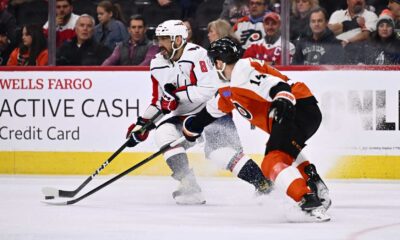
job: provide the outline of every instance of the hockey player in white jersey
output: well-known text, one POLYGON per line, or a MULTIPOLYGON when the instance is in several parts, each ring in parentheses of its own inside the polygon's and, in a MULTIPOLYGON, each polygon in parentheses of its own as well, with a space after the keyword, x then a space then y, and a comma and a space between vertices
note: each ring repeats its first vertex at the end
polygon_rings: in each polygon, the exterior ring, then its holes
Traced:
POLYGON ((299 204, 300 209, 305 213, 305 221, 329 221, 330 217, 325 213, 331 203, 326 185, 317 173, 314 165, 309 162, 302 151, 305 146, 305 142, 318 130, 322 117, 317 101, 309 89, 303 82, 289 83, 289 78, 263 61, 250 58, 240 59, 243 51, 240 45, 228 38, 222 38, 212 43, 208 52, 221 78, 230 81, 229 85, 219 89, 219 94, 209 101, 204 109, 195 115, 187 117, 183 124, 183 133, 189 141, 195 140, 207 125, 219 118, 231 113, 235 109, 252 124, 270 134, 267 144, 265 155, 261 167, 263 174, 273 180, 277 191, 282 191, 289 197, 299 204))
MULTIPOLYGON (((186 26, 179 20, 169 20, 160 24, 156 29, 155 34, 158 40, 161 52, 152 59, 150 66, 151 78, 153 86, 153 95, 151 104, 137 121, 129 127, 127 136, 131 139, 132 143, 145 140, 151 127, 142 133, 141 127, 161 109, 169 117, 160 123, 155 130, 155 139, 157 146, 161 147, 181 137, 182 122, 187 116, 197 113, 204 107, 206 102, 211 99, 223 82, 218 80, 218 75, 210 61, 204 48, 186 41, 188 34, 186 26)), ((208 159, 218 161, 238 177, 254 185, 259 193, 267 193, 271 190, 270 181, 265 178, 257 164, 243 153, 239 137, 231 117, 226 116, 205 129, 205 154, 208 159)), ((190 169, 187 155, 185 150, 193 144, 187 142, 163 153, 168 166, 173 172, 172 177, 180 182, 178 190, 173 193, 173 197, 178 204, 204 204, 205 200, 192 169, 190 169)))

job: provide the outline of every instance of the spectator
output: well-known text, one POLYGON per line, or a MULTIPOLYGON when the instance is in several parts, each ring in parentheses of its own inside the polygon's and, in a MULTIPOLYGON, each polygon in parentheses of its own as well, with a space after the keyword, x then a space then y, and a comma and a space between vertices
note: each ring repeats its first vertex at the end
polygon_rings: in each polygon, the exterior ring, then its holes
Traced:
POLYGON ((221 14, 220 13, 220 18, 226 20, 231 24, 233 25, 237 23, 237 21, 245 16, 249 15, 249 9, 248 5, 247 0, 225 0, 223 4, 223 8, 221 14))
MULTIPOLYGON (((264 30, 266 35, 263 39, 256 43, 251 44, 246 50, 242 58, 250 57, 266 61, 269 64, 275 65, 276 64, 281 65, 281 31, 280 33, 281 20, 280 15, 274 12, 270 12, 265 15, 264 20, 264 30)), ((292 57, 295 52, 295 47, 292 43, 288 43, 290 44, 290 56, 292 57)))
POLYGON ((354 43, 363 41, 368 39, 370 33, 376 30, 377 15, 374 13, 365 9, 365 0, 347 0, 348 8, 344 10, 338 10, 333 13, 330 18, 328 26, 334 33, 338 39, 342 40, 342 45, 345 46, 350 43, 354 43))
POLYGON ((57 52, 56 61, 57 65, 85 66, 86 65, 101 65, 111 52, 108 48, 96 42, 93 38, 94 28, 95 24, 95 20, 90 15, 84 14, 78 18, 75 28, 76 36, 70 41, 65 43, 59 48, 57 52))
POLYGON ((202 42, 203 40, 199 32, 199 30, 198 26, 194 20, 195 19, 189 18, 187 18, 183 20, 183 22, 187 28, 188 29, 188 33, 187 42, 190 42, 198 45, 202 45, 202 42))
POLYGON ((130 40, 124 42, 117 45, 114 50, 111 56, 106 59, 103 63, 102 66, 117 65, 137 65, 146 66, 150 65, 150 61, 156 54, 159 50, 158 46, 153 44, 146 36, 146 32, 147 28, 146 23, 142 15, 134 15, 130 18, 130 22, 128 30, 130 35, 130 40))
POLYGON ((124 24, 124 19, 119 5, 106 0, 107 1, 102 1, 98 4, 97 9, 97 13, 99 24, 95 27, 94 38, 97 42, 103 44, 111 50, 113 50, 117 43, 123 42, 129 39, 128 31, 124 24))
POLYGON ((389 0, 388 8, 390 9, 392 16, 394 20, 394 30, 398 39, 400 39, 400 0, 389 0))
POLYGON ((12 47, 10 39, 8 37, 7 29, 5 24, 4 23, 0 23, 0 66, 5 65, 6 65, 10 55, 14 48, 12 47))
POLYGON ((47 42, 41 27, 37 25, 25 25, 22 30, 22 42, 20 45, 20 47, 13 50, 9 58, 7 65, 10 66, 44 66, 48 64, 48 59, 47 42))
POLYGON ((290 18, 290 39, 291 41, 295 41, 304 36, 307 34, 307 30, 309 30, 309 16, 311 11, 319 7, 319 1, 317 0, 292 0, 292 14, 293 14, 290 18))
POLYGON ((3 28, 4 27, 5 27, 8 38, 12 46, 15 46, 16 42, 16 31, 15 31, 17 27, 15 18, 12 14, 7 11, 8 4, 8 0, 0 0, 0 23, 4 24, 3 28))
POLYGON ((265 34, 263 24, 263 18, 265 14, 268 10, 268 0, 249 0, 249 9, 250 13, 249 15, 238 20, 238 21, 234 26, 234 31, 236 35, 240 40, 243 47, 246 48, 251 44, 264 38, 265 34))
POLYGON ((384 14, 379 17, 377 24, 377 31, 373 32, 371 38, 367 43, 365 47, 369 51, 365 52, 365 64, 382 65, 391 65, 400 64, 400 39, 397 39, 394 30, 394 23, 393 19, 390 15, 384 14))
POLYGON ((221 38, 226 37, 230 37, 230 38, 238 40, 230 24, 225 20, 221 19, 217 19, 209 23, 207 28, 208 30, 208 37, 209 43, 213 42, 221 38))
MULTIPOLYGON (((56 0, 56 48, 60 47, 64 42, 72 39, 75 35, 74 27, 79 16, 73 13, 72 0, 56 0)), ((43 27, 46 39, 48 35, 48 23, 47 21, 43 27)))
POLYGON ((293 64, 308 65, 337 64, 342 64, 343 62, 344 51, 339 40, 335 36, 332 31, 328 27, 328 16, 326 10, 322 8, 319 8, 312 11, 310 15, 310 21, 311 34, 307 35, 299 40, 298 44, 296 46, 296 52, 293 59, 293 64))

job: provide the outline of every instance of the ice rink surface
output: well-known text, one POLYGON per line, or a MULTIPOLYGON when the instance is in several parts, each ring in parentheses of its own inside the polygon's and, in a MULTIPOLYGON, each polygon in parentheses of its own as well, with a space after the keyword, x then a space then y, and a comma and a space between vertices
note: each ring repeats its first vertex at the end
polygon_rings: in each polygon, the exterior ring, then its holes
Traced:
MULTIPOLYGON (((262 198, 254 198, 253 187, 234 178, 199 178, 208 204, 200 206, 177 206, 171 196, 178 183, 168 177, 125 177, 74 205, 62 206, 51 206, 41 203, 43 199, 41 188, 47 186, 68 190, 73 190, 85 180, 86 176, 65 177, 61 176, 14 176, 0 175, 0 240, 55 240, 64 239, 129 240, 133 239, 144 240, 152 239, 191 240, 225 239, 232 240, 266 239, 277 240, 284 239, 353 240, 380 239, 389 240, 400 239, 400 181, 372 181, 366 180, 344 181, 327 181, 334 204, 329 211, 332 221, 325 223, 287 223, 287 214, 292 212, 289 207, 291 205, 275 192, 262 198)), ((112 177, 110 176, 101 176, 96 178, 77 195, 77 197, 112 177)))

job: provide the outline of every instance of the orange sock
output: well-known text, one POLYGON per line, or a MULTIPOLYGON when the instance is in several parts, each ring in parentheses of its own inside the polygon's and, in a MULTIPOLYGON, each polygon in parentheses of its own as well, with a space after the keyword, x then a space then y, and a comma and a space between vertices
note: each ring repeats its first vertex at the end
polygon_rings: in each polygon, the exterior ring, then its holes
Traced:
POLYGON ((312 191, 307 187, 306 181, 303 177, 298 168, 292 166, 293 158, 288 154, 278 150, 274 150, 276 151, 272 151, 265 156, 261 166, 264 175, 268 177, 275 182, 278 188, 282 189, 285 193, 295 201, 299 202, 305 194, 312 191))
POLYGON ((311 191, 308 187, 305 180, 301 178, 297 178, 299 179, 295 179, 289 186, 287 190, 287 195, 291 197, 294 201, 299 202, 305 194, 310 193, 311 191))

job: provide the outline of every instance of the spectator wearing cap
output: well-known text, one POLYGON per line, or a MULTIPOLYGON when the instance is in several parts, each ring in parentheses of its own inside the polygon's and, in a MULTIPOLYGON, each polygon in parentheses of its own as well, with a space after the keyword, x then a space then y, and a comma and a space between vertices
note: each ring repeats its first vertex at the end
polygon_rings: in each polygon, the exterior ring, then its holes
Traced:
POLYGON ((25 25, 22 30, 22 42, 19 48, 14 49, 9 58, 7 64, 9 66, 46 66, 48 63, 48 59, 47 42, 43 32, 41 26, 33 25, 25 25))
POLYGON ((86 14, 82 14, 78 19, 76 23, 75 29, 76 35, 71 41, 66 42, 57 50, 56 59, 56 65, 83 66, 88 66, 101 65, 105 59, 109 56, 111 52, 108 48, 103 45, 98 43, 93 39, 93 35, 95 23, 95 21, 92 16, 86 14))
POLYGON ((389 14, 391 14, 394 21, 394 31, 396 35, 397 38, 400 39, 400 0, 389 0, 388 7, 391 13, 389 14))
POLYGON ((371 34, 371 38, 367 42, 365 48, 369 51, 364 51, 365 61, 364 63, 368 64, 377 65, 391 65, 400 64, 400 40, 396 36, 394 29, 394 22, 393 18, 389 15, 384 13, 379 18, 377 24, 377 30, 371 34))
POLYGON ((9 38, 8 37, 7 29, 4 23, 0 23, 0 66, 5 65, 7 64, 9 57, 9 56, 13 50, 14 49, 9 38))
MULTIPOLYGON (((75 33, 74 28, 77 20, 79 16, 73 13, 72 0, 56 0, 56 48, 60 47, 65 41, 68 41, 75 37, 75 33)), ((48 35, 48 22, 46 22, 43 27, 46 39, 48 35)))
MULTIPOLYGON (((255 58, 260 60, 264 60, 270 64, 275 65, 275 64, 280 65, 281 63, 281 31, 280 33, 281 20, 280 15, 274 12, 270 12, 265 15, 263 22, 264 30, 266 34, 264 38, 258 42, 251 44, 246 50, 242 58, 250 57, 255 58)), ((289 43, 290 47, 290 53, 291 59, 295 52, 295 46, 291 43, 289 43)))
POLYGON ((344 51, 340 41, 335 36, 332 31, 328 27, 328 18, 326 10, 322 8, 319 8, 312 11, 310 15, 309 26, 312 32, 304 37, 300 38, 296 46, 296 52, 293 59, 293 64, 300 65, 305 65, 342 64, 344 61, 344 51))
POLYGON ((134 15, 130 18, 130 22, 128 30, 130 35, 130 39, 129 40, 119 44, 115 47, 113 53, 103 62, 102 66, 119 65, 130 65, 149 66, 152 58, 156 55, 159 50, 158 46, 153 44, 146 36, 147 27, 144 19, 142 15, 134 15))
POLYGON ((4 24, 3 29, 4 27, 11 45, 14 46, 16 46, 16 27, 17 29, 16 18, 10 13, 9 13, 7 9, 9 0, 0 0, 0 23, 4 24))
POLYGON ((263 26, 263 18, 265 13, 269 12, 268 7, 269 0, 249 0, 248 5, 250 14, 238 20, 236 24, 234 25, 233 29, 243 48, 247 48, 249 46, 253 43, 258 41, 265 37, 264 27, 263 26))

